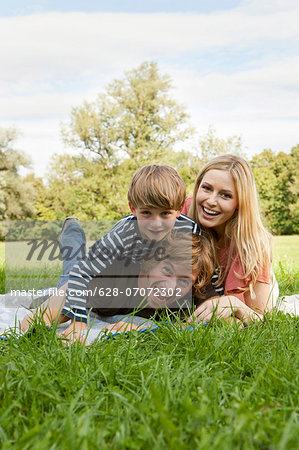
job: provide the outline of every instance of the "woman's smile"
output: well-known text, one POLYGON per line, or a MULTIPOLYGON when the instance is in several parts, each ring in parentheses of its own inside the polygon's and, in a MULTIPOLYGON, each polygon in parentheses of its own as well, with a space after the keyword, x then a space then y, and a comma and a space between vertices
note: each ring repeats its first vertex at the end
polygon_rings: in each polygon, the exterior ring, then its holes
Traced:
POLYGON ((201 208, 203 208, 203 212, 205 215, 214 217, 219 215, 220 213, 216 211, 203 207, 201 208))

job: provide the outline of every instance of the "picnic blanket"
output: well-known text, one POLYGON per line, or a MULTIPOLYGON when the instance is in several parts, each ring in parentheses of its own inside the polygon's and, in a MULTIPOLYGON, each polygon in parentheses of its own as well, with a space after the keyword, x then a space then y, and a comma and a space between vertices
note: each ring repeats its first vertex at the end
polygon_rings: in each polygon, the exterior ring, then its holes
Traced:
MULTIPOLYGON (((29 311, 29 308, 32 303, 32 295, 25 295, 19 296, 12 294, 0 295, 0 335, 11 330, 18 332, 20 323, 29 311)), ((116 315, 109 317, 99 317, 91 314, 89 318, 89 327, 86 340, 89 345, 97 339, 104 335, 103 330, 108 324, 116 323, 120 320, 140 326, 143 328, 150 328, 156 326, 153 322, 137 316, 130 316, 116 315)), ((299 316, 299 293, 291 296, 284 296, 279 298, 274 306, 278 310, 290 315, 295 316, 299 316)), ((62 330, 69 325, 69 321, 58 328, 62 330)), ((47 294, 47 290, 43 290, 43 296, 47 294)))
MULTIPOLYGON (((0 335, 12 331, 22 334, 19 330, 20 323, 30 310, 29 308, 32 304, 32 295, 22 295, 22 296, 7 294, 0 295, 0 335)), ((133 316, 116 315, 108 317, 100 317, 91 313, 89 316, 89 325, 86 340, 87 344, 91 344, 91 343, 105 335, 103 329, 109 324, 114 324, 121 320, 128 323, 132 323, 143 328, 150 328, 155 327, 154 322, 135 315, 133 316)), ((58 326, 56 330, 61 331, 68 327, 71 322, 69 321, 58 326)), ((49 288, 49 290, 45 289, 42 296, 47 296, 47 292, 54 288, 49 288)), ((35 303, 39 297, 35 297, 34 299, 35 303)))

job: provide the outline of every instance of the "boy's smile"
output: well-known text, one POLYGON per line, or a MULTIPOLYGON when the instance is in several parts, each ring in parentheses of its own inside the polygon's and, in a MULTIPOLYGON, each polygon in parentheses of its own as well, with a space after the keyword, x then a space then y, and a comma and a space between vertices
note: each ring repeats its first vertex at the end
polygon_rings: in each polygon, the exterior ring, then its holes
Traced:
POLYGON ((190 254, 190 260, 186 259, 186 262, 176 262, 175 260, 169 259, 159 262, 152 268, 148 274, 139 278, 138 283, 138 287, 147 289, 147 302, 150 307, 159 309, 169 306, 175 302, 180 302, 190 291, 190 296, 191 294, 192 283, 191 256, 190 254))
POLYGON ((133 215, 137 218, 139 230, 143 238, 150 240, 159 241, 165 238, 171 231, 175 223, 176 218, 180 216, 180 210, 154 208, 145 206, 141 206, 134 208, 129 202, 129 205, 133 215))

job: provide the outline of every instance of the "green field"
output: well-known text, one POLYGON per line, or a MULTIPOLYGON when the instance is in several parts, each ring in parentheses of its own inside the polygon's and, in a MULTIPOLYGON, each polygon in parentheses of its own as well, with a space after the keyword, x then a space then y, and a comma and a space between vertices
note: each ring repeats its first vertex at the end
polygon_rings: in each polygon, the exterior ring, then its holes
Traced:
MULTIPOLYGON (((274 263, 277 263, 278 261, 287 262, 295 265, 299 268, 299 235, 294 235, 290 236, 274 236, 274 263)), ((0 263, 3 263, 5 256, 5 243, 0 241, 0 263)))
POLYGON ((276 265, 280 262, 291 266, 299 268, 299 235, 295 235, 291 236, 274 236, 274 242, 273 257, 274 265, 276 265))
MULTIPOLYGON (((299 234, 292 236, 274 236, 273 266, 280 288, 281 295, 290 295, 299 292, 299 234)), ((6 290, 5 286, 4 263, 5 259, 5 244, 0 241, 0 294, 11 289, 33 289, 31 288, 40 289, 52 286, 56 286, 57 281, 61 272, 62 268, 61 262, 55 261, 49 265, 42 265, 31 261, 31 266, 26 265, 26 269, 21 269, 11 277, 9 272, 6 282, 6 290)), ((15 259, 19 264, 20 258, 19 246, 18 245, 15 259)))

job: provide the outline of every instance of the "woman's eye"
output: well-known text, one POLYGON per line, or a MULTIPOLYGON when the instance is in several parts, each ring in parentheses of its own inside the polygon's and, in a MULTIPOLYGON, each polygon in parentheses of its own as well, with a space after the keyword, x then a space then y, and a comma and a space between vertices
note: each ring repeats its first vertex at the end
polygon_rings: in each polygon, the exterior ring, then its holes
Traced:
POLYGON ((202 189, 206 191, 210 191, 212 189, 209 187, 210 186, 205 185, 201 186, 202 189))
POLYGON ((231 199, 232 198, 231 194, 223 193, 222 192, 221 196, 226 199, 231 199))

